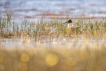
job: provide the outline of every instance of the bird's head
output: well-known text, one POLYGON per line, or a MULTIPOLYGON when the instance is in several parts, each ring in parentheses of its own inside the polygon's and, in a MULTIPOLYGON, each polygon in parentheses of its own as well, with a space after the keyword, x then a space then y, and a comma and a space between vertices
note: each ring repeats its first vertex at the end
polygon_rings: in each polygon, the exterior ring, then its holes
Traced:
POLYGON ((69 20, 62 24, 71 23, 72 23, 72 20, 71 19, 69 20))

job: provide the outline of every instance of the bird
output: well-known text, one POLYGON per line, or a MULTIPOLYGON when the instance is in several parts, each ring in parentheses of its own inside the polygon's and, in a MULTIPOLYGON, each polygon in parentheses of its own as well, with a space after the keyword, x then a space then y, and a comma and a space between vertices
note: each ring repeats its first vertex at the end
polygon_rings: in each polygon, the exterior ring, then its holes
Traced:
POLYGON ((77 24, 73 23, 71 19, 67 21, 62 24, 67 24, 67 28, 69 28, 73 30, 74 29, 79 28, 79 26, 77 24))
POLYGON ((71 19, 69 19, 69 20, 63 23, 64 24, 68 25, 67 26, 65 30, 66 32, 66 36, 72 37, 72 34, 75 34, 77 32, 75 31, 78 27, 79 29, 79 26, 77 24, 73 23, 71 19))

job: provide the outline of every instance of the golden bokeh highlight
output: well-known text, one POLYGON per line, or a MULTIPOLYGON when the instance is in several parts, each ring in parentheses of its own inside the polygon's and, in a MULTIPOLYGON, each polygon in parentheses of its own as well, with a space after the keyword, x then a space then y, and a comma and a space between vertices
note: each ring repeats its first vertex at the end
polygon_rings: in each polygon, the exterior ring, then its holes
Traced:
POLYGON ((28 54, 23 53, 21 56, 21 61, 26 62, 30 61, 28 60, 30 59, 28 54))
POLYGON ((58 63, 59 59, 57 55, 55 54, 48 54, 45 59, 45 61, 46 65, 51 67, 52 66, 56 65, 58 63))
POLYGON ((23 71, 27 71, 28 69, 28 67, 27 63, 19 63, 19 70, 23 71))

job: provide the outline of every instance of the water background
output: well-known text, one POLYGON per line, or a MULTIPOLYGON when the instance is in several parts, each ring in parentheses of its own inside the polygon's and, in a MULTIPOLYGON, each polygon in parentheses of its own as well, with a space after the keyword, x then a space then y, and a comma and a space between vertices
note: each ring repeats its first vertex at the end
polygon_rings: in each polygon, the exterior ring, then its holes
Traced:
POLYGON ((12 17, 17 18, 41 18, 43 14, 43 16, 46 16, 46 18, 66 18, 67 16, 76 18, 85 17, 85 16, 89 18, 93 16, 93 17, 98 18, 106 18, 106 0, 0 0, 0 15, 1 17, 5 17, 6 16, 6 12, 7 10, 9 14, 10 13, 12 17))

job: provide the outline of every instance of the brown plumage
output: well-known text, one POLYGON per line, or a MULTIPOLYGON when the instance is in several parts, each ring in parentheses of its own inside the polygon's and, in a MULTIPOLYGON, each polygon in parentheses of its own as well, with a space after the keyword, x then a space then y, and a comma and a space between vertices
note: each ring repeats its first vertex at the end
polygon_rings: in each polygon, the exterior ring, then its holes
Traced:
POLYGON ((74 29, 80 27, 76 24, 71 22, 73 21, 72 20, 69 20, 63 24, 67 24, 67 28, 74 29))

